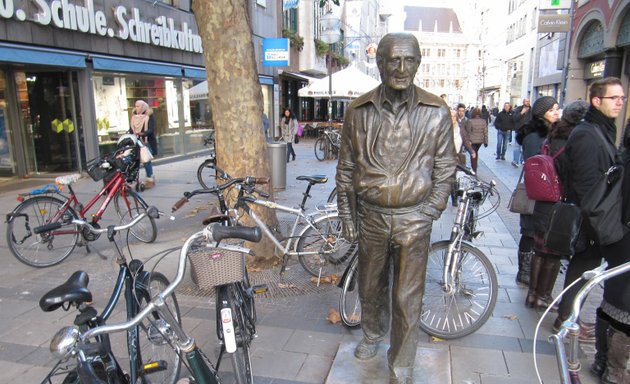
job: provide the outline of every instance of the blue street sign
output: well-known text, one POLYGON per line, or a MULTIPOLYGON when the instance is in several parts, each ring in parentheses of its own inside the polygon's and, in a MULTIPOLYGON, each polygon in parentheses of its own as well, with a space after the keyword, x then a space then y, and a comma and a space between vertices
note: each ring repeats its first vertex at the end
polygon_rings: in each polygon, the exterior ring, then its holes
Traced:
POLYGON ((263 66, 288 66, 290 57, 289 52, 289 38, 263 38, 263 66))

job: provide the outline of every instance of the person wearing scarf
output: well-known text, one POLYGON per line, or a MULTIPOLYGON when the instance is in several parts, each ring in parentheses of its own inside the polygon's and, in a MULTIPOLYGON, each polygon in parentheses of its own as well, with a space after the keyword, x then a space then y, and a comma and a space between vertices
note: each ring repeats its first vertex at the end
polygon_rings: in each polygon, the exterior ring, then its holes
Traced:
MULTIPOLYGON (((617 136, 615 120, 623 111, 625 104, 624 86, 617 77, 607 77, 593 83, 589 90, 589 100, 591 105, 584 118, 584 122, 578 125, 570 134, 565 149, 565 163, 562 167, 568 170, 568 180, 561 180, 566 190, 567 201, 579 206, 588 192, 613 163, 609 154, 609 149, 616 153, 615 140, 617 136), (605 140, 602 140, 596 130, 600 131, 605 140)), ((630 356, 630 325, 630 321, 620 322, 613 305, 606 306, 607 300, 617 305, 618 301, 610 298, 616 296, 620 298, 628 297, 628 292, 610 292, 611 284, 607 283, 604 289, 604 301, 598 310, 594 332, 597 352, 591 371, 601 377, 601 383, 630 383, 630 376, 626 371, 626 366, 630 356), (616 323, 608 320, 615 319, 616 323)), ((576 246, 576 251, 570 261, 565 277, 564 288, 581 276, 583 272, 599 266, 603 257, 608 259, 621 258, 623 255, 611 253, 615 245, 601 246, 592 238, 587 220, 583 220, 576 246)), ((562 323, 570 314, 572 303, 578 291, 584 284, 583 279, 565 293, 560 304, 554 329, 558 329, 562 323)), ((624 305, 624 313, 630 313, 630 305, 624 305)), ((580 338, 583 342, 589 334, 581 334, 580 338)))
MULTIPOLYGON (((157 154, 157 141, 155 135, 155 123, 153 115, 153 111, 145 101, 141 100, 136 100, 134 109, 130 124, 131 127, 129 133, 135 134, 149 149, 155 157, 157 154)), ((143 183, 145 188, 150 188, 155 185, 155 181, 152 164, 153 163, 149 162, 145 163, 146 179, 143 183)))

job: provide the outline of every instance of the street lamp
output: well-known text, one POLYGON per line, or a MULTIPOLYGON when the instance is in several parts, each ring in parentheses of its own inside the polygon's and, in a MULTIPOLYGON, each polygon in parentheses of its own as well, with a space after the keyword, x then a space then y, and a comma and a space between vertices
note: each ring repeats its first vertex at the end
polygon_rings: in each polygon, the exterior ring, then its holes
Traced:
POLYGON ((329 81, 329 92, 328 113, 329 127, 332 128, 332 62, 331 49, 330 45, 339 41, 341 33, 340 30, 340 19, 332 13, 330 9, 327 13, 320 18, 321 33, 320 36, 321 40, 329 45, 329 48, 327 57, 327 61, 329 81))

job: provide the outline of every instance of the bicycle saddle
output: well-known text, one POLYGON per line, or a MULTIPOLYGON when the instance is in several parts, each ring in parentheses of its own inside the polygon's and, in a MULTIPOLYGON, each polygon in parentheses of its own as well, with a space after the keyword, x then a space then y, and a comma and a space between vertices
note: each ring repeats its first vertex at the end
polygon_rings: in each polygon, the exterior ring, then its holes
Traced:
POLYGON ((59 176, 55 179, 55 183, 58 185, 69 185, 74 183, 78 181, 81 177, 81 175, 77 173, 78 174, 71 174, 67 175, 59 176))
POLYGON ((89 277, 87 273, 83 271, 76 271, 70 276, 66 282, 48 292, 40 299, 39 304, 40 308, 47 313, 55 310, 67 303, 83 303, 92 301, 92 295, 87 286, 89 282, 89 277))
POLYGON ((325 183, 329 180, 328 179, 325 175, 314 175, 308 176, 302 175, 304 176, 298 176, 296 179, 300 181, 307 181, 312 184, 320 184, 325 183))

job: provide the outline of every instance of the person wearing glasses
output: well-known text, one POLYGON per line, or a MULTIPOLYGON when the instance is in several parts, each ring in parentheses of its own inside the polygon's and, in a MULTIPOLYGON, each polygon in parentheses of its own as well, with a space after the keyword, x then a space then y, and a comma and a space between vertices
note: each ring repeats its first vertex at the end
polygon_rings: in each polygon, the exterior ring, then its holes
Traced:
MULTIPOLYGON (((615 141, 617 136, 615 120, 623 111, 626 99, 621 80, 615 77, 608 77, 596 81, 589 87, 589 96, 590 106, 582 122, 572 132, 567 141, 565 149, 565 157, 568 181, 562 180, 567 200, 579 206, 590 189, 613 164, 610 153, 616 153, 615 141), (603 136, 599 134, 594 130, 599 130, 603 136)), ((598 309, 594 333, 595 333, 597 355, 592 370, 606 383, 628 383, 625 369, 630 351, 630 326, 622 324, 630 324, 630 305, 626 304, 627 292, 607 293, 605 288, 604 300, 598 309)), ((564 286, 566 287, 579 277, 584 271, 592 269, 600 265, 603 257, 610 253, 610 246, 601 246, 594 240, 587 220, 583 220, 576 246, 576 254, 571 258, 565 277, 564 286)), ((583 279, 562 296, 554 329, 558 329, 570 313, 572 303, 578 291, 584 284, 583 279)), ((582 334, 581 339, 588 337, 592 335, 582 334)), ((610 255, 617 258, 621 255, 610 255)))

